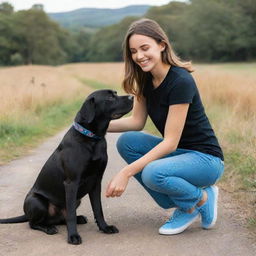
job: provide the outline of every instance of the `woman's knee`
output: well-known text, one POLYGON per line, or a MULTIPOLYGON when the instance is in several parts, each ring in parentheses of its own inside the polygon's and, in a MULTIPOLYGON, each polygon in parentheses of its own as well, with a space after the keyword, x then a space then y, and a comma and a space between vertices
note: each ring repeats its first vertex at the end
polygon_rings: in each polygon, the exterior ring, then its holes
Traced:
POLYGON ((154 161, 145 166, 141 174, 141 178, 143 183, 149 188, 155 191, 161 182, 161 176, 157 170, 157 163, 154 163, 157 161, 154 161))
POLYGON ((127 151, 130 151, 134 149, 135 145, 136 145, 141 132, 134 131, 130 131, 128 132, 122 133, 120 137, 118 139, 116 145, 117 149, 121 156, 124 156, 127 151))

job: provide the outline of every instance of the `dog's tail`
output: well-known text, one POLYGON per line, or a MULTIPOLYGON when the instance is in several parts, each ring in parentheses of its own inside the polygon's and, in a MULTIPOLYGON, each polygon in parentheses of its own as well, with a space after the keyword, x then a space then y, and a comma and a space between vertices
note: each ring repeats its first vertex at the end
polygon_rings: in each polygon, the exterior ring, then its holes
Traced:
POLYGON ((19 216, 11 218, 4 219, 0 219, 0 224, 4 224, 5 222, 5 224, 10 223, 19 223, 26 222, 28 221, 28 217, 27 219, 26 215, 21 215, 23 216, 19 216))

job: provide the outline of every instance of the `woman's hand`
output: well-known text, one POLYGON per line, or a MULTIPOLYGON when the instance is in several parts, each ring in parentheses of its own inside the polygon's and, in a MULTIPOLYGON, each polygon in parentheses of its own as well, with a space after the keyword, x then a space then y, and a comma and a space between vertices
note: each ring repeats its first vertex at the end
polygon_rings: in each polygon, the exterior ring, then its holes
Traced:
POLYGON ((106 197, 120 197, 125 190, 127 186, 129 180, 129 176, 127 174, 127 168, 129 168, 130 167, 125 167, 115 176, 114 177, 110 182, 107 187, 106 193, 106 197))

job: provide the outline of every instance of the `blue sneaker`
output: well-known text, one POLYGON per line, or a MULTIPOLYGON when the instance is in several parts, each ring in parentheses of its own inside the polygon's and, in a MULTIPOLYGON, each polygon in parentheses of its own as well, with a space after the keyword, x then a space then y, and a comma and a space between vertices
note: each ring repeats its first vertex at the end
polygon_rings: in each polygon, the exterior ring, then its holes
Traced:
POLYGON ((179 209, 176 209, 173 214, 171 218, 159 229, 159 234, 166 235, 171 235, 178 234, 182 232, 189 226, 198 218, 199 214, 198 210, 196 208, 192 213, 188 213, 183 211, 179 209))
POLYGON ((208 196, 208 197, 207 201, 201 206, 197 208, 201 215, 202 225, 202 226, 204 229, 208 229, 212 228, 215 224, 217 219, 217 212, 218 192, 218 187, 216 186, 209 186, 211 187, 207 187, 205 190, 208 196))

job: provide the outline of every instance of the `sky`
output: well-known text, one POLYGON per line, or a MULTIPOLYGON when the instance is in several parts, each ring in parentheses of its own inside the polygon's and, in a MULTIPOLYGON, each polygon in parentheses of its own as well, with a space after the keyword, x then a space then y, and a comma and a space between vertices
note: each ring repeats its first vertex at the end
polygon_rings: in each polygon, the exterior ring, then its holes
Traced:
POLYGON ((153 5, 158 6, 166 4, 172 0, 4 0, 0 0, 0 3, 9 2, 14 7, 15 11, 31 8, 33 4, 43 4, 45 12, 64 12, 86 7, 89 8, 93 7, 100 8, 121 8, 130 5, 153 5))

